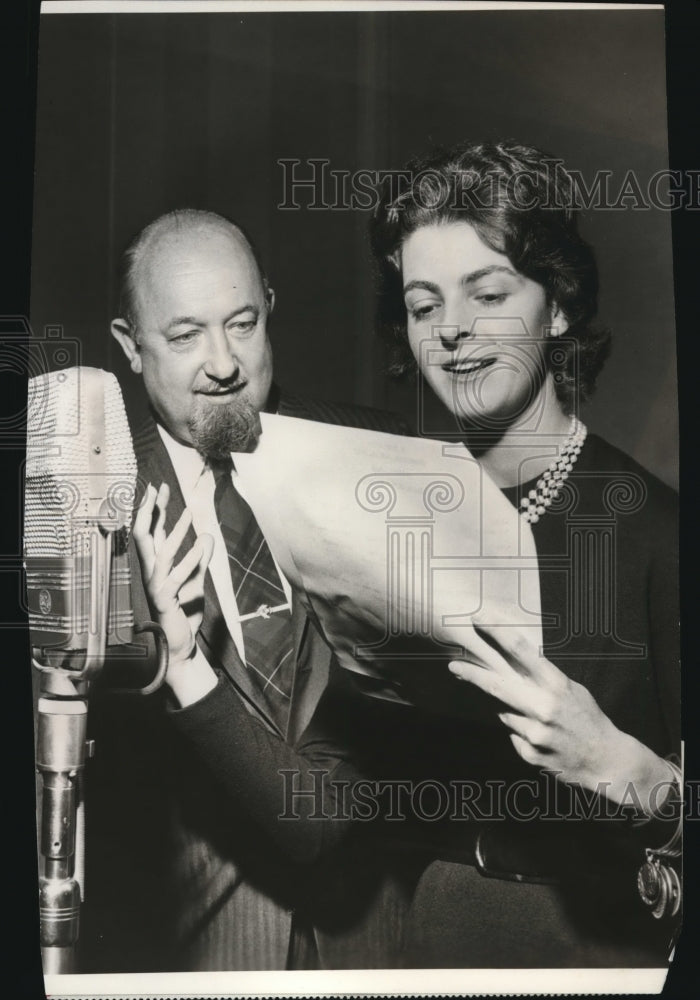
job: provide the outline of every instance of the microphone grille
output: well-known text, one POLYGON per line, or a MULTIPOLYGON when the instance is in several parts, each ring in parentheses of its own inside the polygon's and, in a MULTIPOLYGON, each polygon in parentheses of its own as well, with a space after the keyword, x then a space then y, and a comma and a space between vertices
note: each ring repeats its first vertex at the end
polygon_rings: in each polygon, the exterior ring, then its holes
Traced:
POLYGON ((120 388, 113 374, 90 367, 75 367, 32 377, 29 381, 25 497, 25 555, 59 556, 88 554, 82 550, 89 541, 88 534, 80 528, 100 510, 127 534, 130 528, 136 487, 137 466, 120 388))

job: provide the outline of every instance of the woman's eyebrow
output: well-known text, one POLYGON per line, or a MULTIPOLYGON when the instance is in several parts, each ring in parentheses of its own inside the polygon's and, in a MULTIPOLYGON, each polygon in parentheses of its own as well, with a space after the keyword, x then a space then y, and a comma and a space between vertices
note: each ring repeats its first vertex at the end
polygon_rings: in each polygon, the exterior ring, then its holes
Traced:
POLYGON ((425 280, 412 280, 404 286, 403 290, 405 294, 414 289, 420 289, 429 291, 439 295, 439 286, 432 282, 425 280))
POLYGON ((511 268, 504 265, 496 265, 494 264, 466 274, 461 280, 461 284, 469 285, 474 283, 482 278, 498 272, 506 274, 513 277, 518 277, 518 274, 511 268))
MULTIPOLYGON (((460 283, 464 285, 471 285, 477 282, 477 281, 494 273, 503 273, 515 278, 520 277, 516 271, 507 266, 494 264, 465 274, 460 280, 460 283)), ((403 291, 405 296, 409 291, 416 289, 426 290, 439 295, 440 290, 438 285, 430 281, 417 279, 409 282, 405 285, 403 291)))

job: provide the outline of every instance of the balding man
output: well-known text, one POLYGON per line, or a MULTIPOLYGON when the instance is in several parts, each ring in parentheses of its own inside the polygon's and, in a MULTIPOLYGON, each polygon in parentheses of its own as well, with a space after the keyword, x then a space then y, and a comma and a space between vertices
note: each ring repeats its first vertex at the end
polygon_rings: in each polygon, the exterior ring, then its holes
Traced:
MULTIPOLYGON (((111 330, 147 393, 152 416, 134 436, 141 483, 149 484, 134 530, 145 588, 135 594, 136 620, 158 616, 169 638, 171 661, 167 679, 169 706, 163 711, 157 701, 130 708, 127 765, 116 752, 101 814, 106 830, 114 827, 114 802, 134 818, 142 874, 131 894, 133 920, 116 927, 108 911, 96 916, 93 930, 113 967, 195 970, 389 965, 403 897, 371 854, 346 855, 332 877, 310 867, 345 835, 347 824, 284 821, 280 768, 303 772, 322 765, 336 779, 355 774, 333 730, 350 703, 327 683, 329 674, 342 680, 328 650, 278 572, 252 513, 237 494, 230 452, 245 450, 255 441, 260 410, 384 431, 406 432, 401 420, 371 410, 313 402, 278 391, 273 383, 272 354, 266 326, 275 300, 251 245, 239 228, 213 213, 182 209, 159 218, 138 235, 124 255, 120 314, 111 330), (356 898, 328 889, 347 870, 356 898), (148 926, 138 955, 136 927, 148 926), (272 608, 263 616, 250 609, 272 608)), ((104 892, 118 892, 127 836, 114 851, 123 860, 115 875, 105 838, 100 864, 114 879, 104 892)), ((109 718, 103 718, 102 758, 126 741, 109 737, 109 718)), ((114 729, 124 728, 126 709, 114 712, 114 729)))

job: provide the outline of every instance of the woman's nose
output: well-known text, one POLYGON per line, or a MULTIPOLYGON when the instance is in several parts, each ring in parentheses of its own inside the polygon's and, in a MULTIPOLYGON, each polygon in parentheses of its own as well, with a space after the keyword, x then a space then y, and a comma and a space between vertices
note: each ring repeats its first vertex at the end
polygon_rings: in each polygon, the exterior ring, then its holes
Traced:
POLYGON ((443 348, 447 350, 454 350, 458 347, 460 342, 464 340, 471 335, 471 324, 462 319, 460 322, 439 327, 437 331, 443 348))

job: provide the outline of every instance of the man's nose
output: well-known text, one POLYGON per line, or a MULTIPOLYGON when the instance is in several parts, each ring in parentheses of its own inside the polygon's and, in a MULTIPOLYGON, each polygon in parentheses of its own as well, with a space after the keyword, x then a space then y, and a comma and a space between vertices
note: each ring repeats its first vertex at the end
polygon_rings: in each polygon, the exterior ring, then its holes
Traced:
POLYGON ((209 332, 208 353, 204 368, 207 375, 217 380, 222 381, 232 378, 238 370, 239 364, 232 345, 225 331, 223 329, 209 332))

